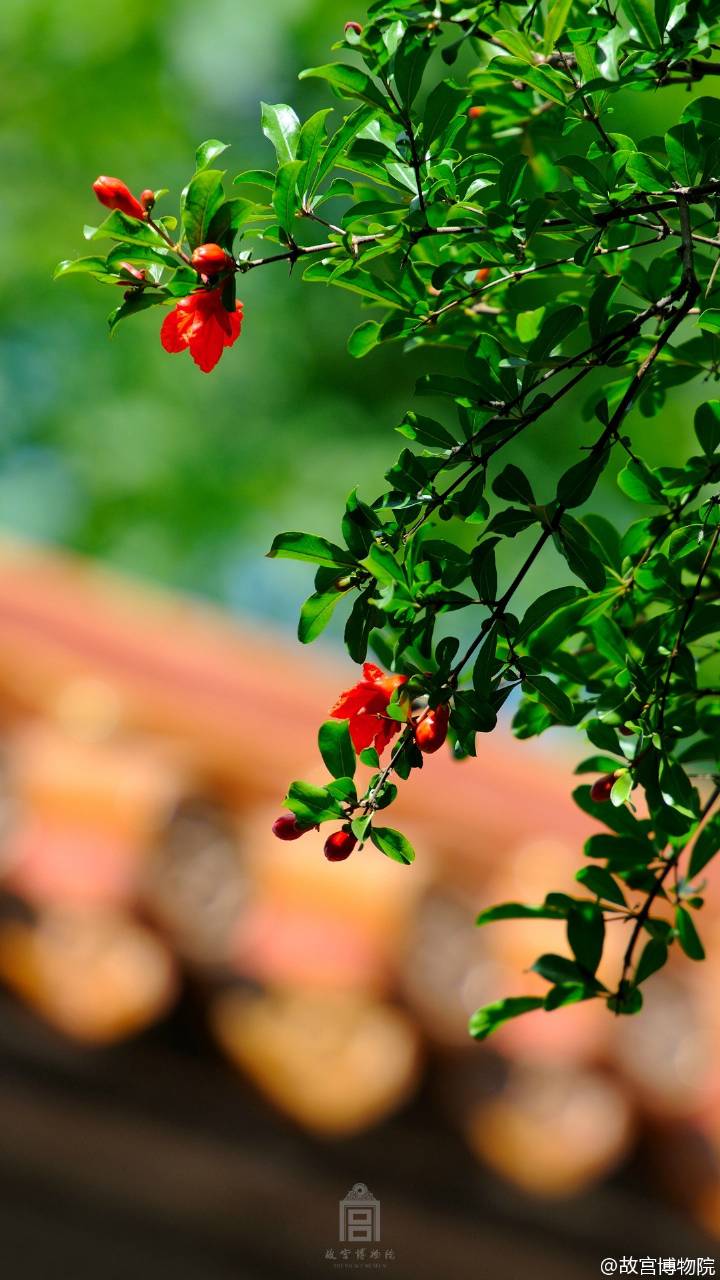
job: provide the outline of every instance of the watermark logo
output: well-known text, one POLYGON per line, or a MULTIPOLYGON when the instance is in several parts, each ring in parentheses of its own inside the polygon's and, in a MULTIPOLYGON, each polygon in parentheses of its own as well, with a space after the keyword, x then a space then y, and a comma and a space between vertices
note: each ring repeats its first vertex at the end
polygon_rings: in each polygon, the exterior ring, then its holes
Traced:
POLYGON ((381 1230, 380 1203, 369 1190, 366 1184, 358 1182, 353 1185, 339 1204, 339 1225, 338 1234, 339 1244, 325 1249, 325 1260, 332 1263, 335 1270, 385 1270, 389 1264, 395 1261, 395 1252, 393 1248, 381 1245, 381 1230))
POLYGON ((348 1192, 345 1198, 339 1202, 339 1241, 351 1243, 375 1243, 380 1241, 380 1202, 373 1196, 364 1183, 356 1183, 348 1192))

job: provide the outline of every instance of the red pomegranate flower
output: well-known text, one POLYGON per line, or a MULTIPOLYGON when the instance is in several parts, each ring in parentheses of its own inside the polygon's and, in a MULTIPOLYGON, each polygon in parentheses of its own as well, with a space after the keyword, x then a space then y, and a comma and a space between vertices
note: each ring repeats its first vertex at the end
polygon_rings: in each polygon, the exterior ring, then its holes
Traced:
POLYGON ((202 371, 210 372, 218 362, 225 347, 231 347, 240 335, 243 313, 243 304, 238 301, 232 313, 223 306, 221 289, 196 291, 178 301, 176 305, 164 320, 161 330, 161 342, 166 351, 176 354, 188 349, 192 358, 202 371))
POLYGON ((379 755, 401 729, 401 723, 386 715, 387 707, 395 690, 406 681, 407 677, 403 675, 386 676, 378 667, 371 663, 365 663, 363 667, 363 679, 351 688, 342 693, 330 712, 331 717, 348 720, 351 738, 356 751, 360 751, 373 744, 379 755))
POLYGON ((99 176, 93 184, 93 190, 99 202, 107 208, 112 210, 117 209, 128 216, 141 220, 146 220, 147 212, 143 206, 130 191, 126 184, 119 179, 107 176, 99 176))

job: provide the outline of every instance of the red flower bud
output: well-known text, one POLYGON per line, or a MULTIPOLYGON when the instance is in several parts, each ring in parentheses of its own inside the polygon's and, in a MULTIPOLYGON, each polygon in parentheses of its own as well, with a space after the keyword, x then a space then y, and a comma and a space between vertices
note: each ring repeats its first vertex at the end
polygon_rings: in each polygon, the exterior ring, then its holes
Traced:
POLYGON ((415 741, 420 751, 425 754, 431 754, 438 750, 446 740, 449 720, 449 706, 445 704, 425 712, 415 727, 415 741))
POLYGON ((289 812, 280 815, 272 824, 272 830, 274 835, 278 838, 285 841, 291 841, 299 838, 312 828, 301 825, 295 815, 289 812))
POLYGON ((200 245, 195 249, 191 259, 192 265, 198 273, 208 276, 212 276, 228 270, 235 270, 235 263, 233 259, 221 246, 211 243, 200 245))
POLYGON ((602 776, 593 783, 590 794, 592 800, 597 803, 607 802, 610 798, 610 794, 616 779, 616 774, 613 772, 602 776))
POLYGON ((491 271, 491 267, 481 267, 477 272, 475 278, 475 282, 479 284, 485 283, 489 278, 491 271))
POLYGON ((345 23, 344 28, 344 33, 351 31, 358 35, 362 35, 363 27, 359 22, 352 20, 345 23))
POLYGON ((333 833, 327 838, 324 847, 325 857, 333 863, 347 859, 357 845, 357 840, 351 831, 342 829, 333 833))
POLYGON ((93 190, 99 202, 107 208, 113 210, 117 209, 126 215, 141 220, 145 220, 147 215, 142 205, 132 194, 126 184, 116 178, 105 176, 99 176, 93 184, 93 190))
POLYGON ((147 212, 152 209, 155 203, 155 192, 151 189, 144 189, 141 193, 140 198, 140 203, 147 212))
MULTIPOLYGON (((144 283, 147 278, 146 271, 137 267, 127 261, 123 261, 118 264, 120 269, 131 276, 140 283, 144 283)), ((116 283, 123 285, 128 282, 120 280, 116 283)))
POLYGON ((486 109, 479 105, 474 105, 469 108, 467 113, 468 119, 472 120, 480 117, 484 114, 486 109))

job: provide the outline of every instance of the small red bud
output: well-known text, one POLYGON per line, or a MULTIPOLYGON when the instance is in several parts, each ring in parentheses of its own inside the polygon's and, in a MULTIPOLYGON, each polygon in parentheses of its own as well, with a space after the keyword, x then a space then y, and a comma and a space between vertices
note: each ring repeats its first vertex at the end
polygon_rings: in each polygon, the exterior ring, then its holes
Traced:
POLYGON ((301 825, 294 814, 288 812, 281 815, 273 822, 272 827, 273 834, 278 838, 285 841, 291 841, 299 838, 307 832, 310 828, 301 825))
POLYGON ((348 858, 353 851, 357 844, 357 839, 351 831, 343 829, 331 834, 327 839, 324 846, 325 857, 332 862, 342 861, 348 858))
MULTIPOLYGON (((139 283, 145 283, 147 278, 146 271, 137 267, 126 261, 123 261, 118 264, 120 269, 134 278, 139 283)), ((123 285, 128 282, 121 280, 116 283, 123 285)))
POLYGON ((351 31, 358 35, 358 36, 362 34, 363 28, 362 24, 354 20, 350 20, 344 24, 344 32, 347 33, 351 31))
POLYGON ((209 243, 197 247, 192 254, 191 263, 197 272, 209 276, 216 275, 222 272, 235 269, 235 263, 233 259, 220 245, 209 243))
POLYGON ((491 271, 491 267, 481 267, 477 272, 475 278, 475 282, 479 284, 485 283, 489 278, 491 271))
POLYGON ((150 211, 153 207, 155 203, 155 192, 151 189, 145 189, 141 192, 140 199, 140 203, 146 211, 150 211))
POLYGON ((481 117, 485 112, 486 108, 479 105, 472 105, 467 112, 468 119, 472 120, 481 117))
POLYGON ((427 711, 418 722, 415 728, 415 741, 420 751, 424 754, 431 754, 438 750, 446 740, 450 711, 449 706, 446 704, 427 711))
POLYGON ((145 220, 147 215, 142 205, 130 191, 126 184, 117 178, 101 175, 93 184, 93 190, 100 203, 111 210, 117 209, 126 215, 141 220, 145 220))
POLYGON ((607 802, 610 798, 610 794, 616 779, 616 774, 613 772, 602 776, 593 783, 590 794, 592 800, 597 803, 607 802))

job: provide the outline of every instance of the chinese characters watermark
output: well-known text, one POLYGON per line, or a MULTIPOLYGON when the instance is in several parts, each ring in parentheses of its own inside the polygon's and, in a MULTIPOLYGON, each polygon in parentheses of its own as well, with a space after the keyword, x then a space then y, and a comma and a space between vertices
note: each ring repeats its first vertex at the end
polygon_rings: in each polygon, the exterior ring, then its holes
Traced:
POLYGON ((667 1257, 663 1258, 643 1257, 623 1257, 617 1258, 608 1257, 603 1259, 600 1265, 601 1274, 605 1276, 664 1276, 668 1275, 702 1277, 716 1275, 716 1262, 714 1258, 706 1257, 667 1257))

